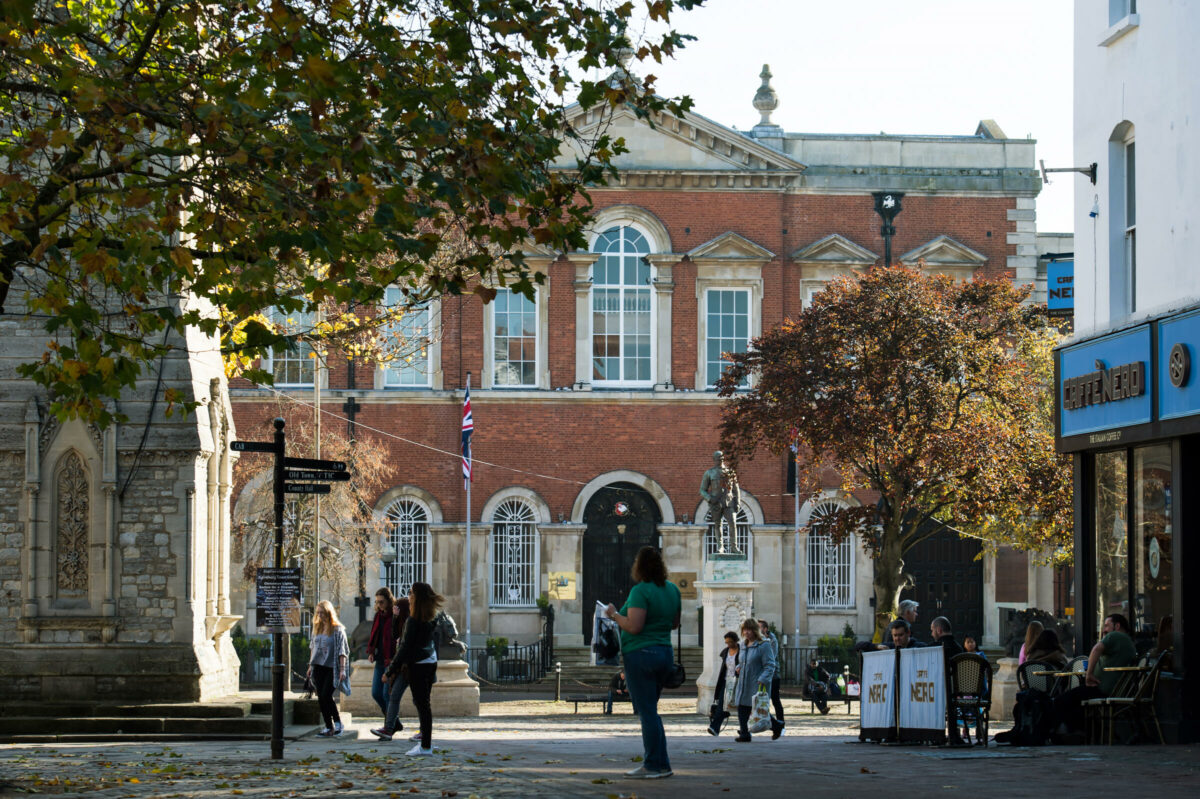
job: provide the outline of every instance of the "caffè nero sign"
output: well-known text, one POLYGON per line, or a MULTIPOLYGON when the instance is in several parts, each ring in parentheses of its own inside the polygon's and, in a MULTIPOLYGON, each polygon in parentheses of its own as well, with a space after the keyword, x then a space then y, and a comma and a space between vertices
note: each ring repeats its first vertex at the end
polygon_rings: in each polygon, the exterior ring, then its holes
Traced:
POLYGON ((1146 363, 1140 361, 1107 368, 1102 360, 1095 360, 1096 371, 1062 380, 1063 409, 1072 410, 1118 401, 1143 395, 1146 390, 1146 363))

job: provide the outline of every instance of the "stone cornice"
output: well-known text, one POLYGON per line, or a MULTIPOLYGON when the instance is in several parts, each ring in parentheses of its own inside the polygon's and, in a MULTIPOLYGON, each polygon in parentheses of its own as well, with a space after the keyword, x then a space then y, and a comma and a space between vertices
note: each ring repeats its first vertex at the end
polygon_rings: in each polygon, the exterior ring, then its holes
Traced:
MULTIPOLYGON (((472 401, 493 404, 526 404, 536 402, 568 404, 582 402, 597 404, 662 404, 685 403, 720 405, 728 401, 712 392, 697 391, 648 390, 644 391, 600 390, 576 391, 569 388, 546 390, 528 390, 472 389, 472 401)), ((391 390, 382 389, 366 390, 323 389, 323 402, 340 405, 350 395, 363 404, 396 405, 432 405, 447 404, 462 405, 462 390, 399 389, 391 390)), ((230 389, 230 396, 242 403, 277 403, 276 394, 256 389, 230 389)), ((287 395, 293 394, 307 402, 311 397, 311 391, 302 390, 295 392, 281 391, 287 395)))

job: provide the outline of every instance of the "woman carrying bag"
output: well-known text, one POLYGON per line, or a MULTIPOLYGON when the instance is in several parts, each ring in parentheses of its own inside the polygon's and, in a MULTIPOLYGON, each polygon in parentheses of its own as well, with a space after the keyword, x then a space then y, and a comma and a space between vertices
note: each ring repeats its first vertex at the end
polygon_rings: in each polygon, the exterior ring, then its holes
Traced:
POLYGON ((770 715, 770 686, 776 670, 776 660, 773 647, 763 639, 758 622, 752 618, 742 622, 741 630, 745 644, 742 649, 737 688, 739 727, 737 742, 748 742, 752 740, 750 731, 752 711, 757 719, 765 715, 772 731, 772 739, 777 739, 782 733, 784 725, 770 715))
POLYGON ((672 776, 666 745, 665 731, 657 707, 662 688, 677 674, 670 637, 671 631, 680 625, 681 597, 678 587, 667 579, 667 570, 659 550, 646 545, 638 551, 631 571, 635 584, 620 612, 611 603, 605 610, 606 615, 617 623, 621 630, 621 648, 627 685, 632 703, 640 721, 644 748, 643 765, 626 773, 627 777, 637 779, 654 779, 672 776))
POLYGON ((432 715, 430 699, 432 687, 436 680, 437 650, 435 637, 436 619, 444 600, 426 583, 412 583, 408 596, 410 616, 404 626, 396 654, 387 670, 389 683, 402 676, 411 690, 412 699, 418 715, 421 739, 407 754, 414 756, 427 756, 432 754, 432 715))
POLYGON ((714 736, 718 735, 725 720, 737 706, 736 701, 737 672, 740 650, 737 634, 731 631, 724 634, 725 647, 719 654, 718 680, 714 692, 712 705, 710 711, 710 723, 707 731, 714 736))

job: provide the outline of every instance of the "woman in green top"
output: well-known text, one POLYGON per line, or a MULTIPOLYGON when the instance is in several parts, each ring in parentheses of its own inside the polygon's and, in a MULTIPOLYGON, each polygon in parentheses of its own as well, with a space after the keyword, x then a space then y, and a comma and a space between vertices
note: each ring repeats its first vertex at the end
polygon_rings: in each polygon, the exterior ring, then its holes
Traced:
POLYGON ((635 584, 620 612, 610 603, 605 614, 617 623, 621 630, 621 644, 627 686, 632 703, 641 723, 644 751, 643 764, 625 775, 632 778, 649 779, 671 777, 672 773, 667 753, 665 731, 657 710, 657 704, 664 683, 674 670, 670 632, 680 624, 681 600, 678 587, 667 579, 667 569, 657 548, 646 546, 640 549, 631 568, 635 584))

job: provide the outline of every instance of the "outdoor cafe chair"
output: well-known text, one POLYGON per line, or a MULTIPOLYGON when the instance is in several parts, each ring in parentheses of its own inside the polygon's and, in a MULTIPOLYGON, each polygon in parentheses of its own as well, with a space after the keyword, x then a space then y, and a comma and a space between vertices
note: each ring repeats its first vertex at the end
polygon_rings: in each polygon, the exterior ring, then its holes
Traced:
POLYGON ((1026 661, 1018 669, 1018 690, 1032 690, 1039 691, 1048 695, 1052 693, 1056 680, 1050 675, 1056 671, 1052 664, 1041 662, 1026 661))
POLYGON ((1087 658, 1084 654, 1071 659, 1066 670, 1076 675, 1071 678, 1067 689, 1075 688, 1083 685, 1086 678, 1087 658))
POLYGON ((1166 742, 1156 714, 1155 699, 1158 682, 1164 660, 1163 654, 1153 658, 1143 657, 1137 666, 1109 668, 1105 670, 1120 672, 1121 678, 1110 696, 1087 700, 1083 704, 1085 713, 1087 734, 1089 743, 1104 743, 1112 745, 1117 722, 1128 716, 1133 722, 1134 731, 1131 741, 1144 733, 1149 737, 1149 721, 1153 721, 1159 744, 1166 742))
POLYGON ((950 659, 950 686, 949 709, 953 723, 964 729, 964 738, 970 740, 970 726, 973 722, 976 728, 974 744, 987 746, 989 714, 991 702, 992 670, 986 658, 974 653, 962 653, 950 659))

